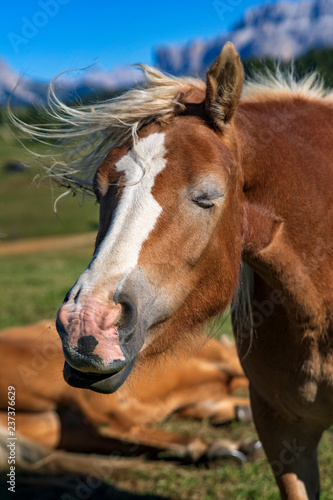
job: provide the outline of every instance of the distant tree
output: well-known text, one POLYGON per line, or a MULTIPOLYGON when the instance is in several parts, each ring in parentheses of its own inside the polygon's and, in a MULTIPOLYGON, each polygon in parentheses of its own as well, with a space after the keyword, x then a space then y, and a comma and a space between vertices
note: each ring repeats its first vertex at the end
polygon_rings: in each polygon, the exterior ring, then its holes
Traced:
POLYGON ((278 62, 271 59, 246 59, 243 63, 245 74, 250 77, 256 73, 265 71, 267 69, 273 72, 278 65, 282 72, 284 71, 289 71, 292 65, 296 76, 300 78, 313 71, 317 71, 323 77, 326 87, 333 87, 333 49, 313 49, 303 56, 296 60, 292 63, 278 62))
POLYGON ((304 74, 310 71, 317 70, 324 79, 325 83, 328 87, 333 87, 333 49, 313 49, 306 54, 295 62, 295 66, 297 70, 300 74, 304 74))

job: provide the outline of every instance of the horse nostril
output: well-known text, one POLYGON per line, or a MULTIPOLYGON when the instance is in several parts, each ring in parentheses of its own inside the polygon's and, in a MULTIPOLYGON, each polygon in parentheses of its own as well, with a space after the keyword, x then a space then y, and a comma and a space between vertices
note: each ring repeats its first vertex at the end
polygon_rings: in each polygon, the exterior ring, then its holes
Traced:
POLYGON ((87 335, 79 338, 77 344, 77 350, 83 354, 92 354, 94 350, 98 343, 98 342, 95 337, 91 335, 87 335))
MULTIPOLYGON (((74 291, 73 289, 74 287, 67 292, 63 301, 63 304, 65 304, 69 302, 70 298, 71 298, 74 291)), ((77 303, 81 293, 82 288, 80 287, 78 291, 73 295, 73 299, 74 303, 77 303)))
POLYGON ((127 329, 131 329, 135 326, 137 318, 137 314, 136 307, 131 299, 126 295, 120 294, 118 298, 117 303, 121 305, 122 309, 121 310, 121 315, 119 320, 117 323, 120 328, 127 329))
POLYGON ((74 301, 75 305, 77 303, 81 293, 82 288, 79 288, 78 292, 77 292, 74 297, 74 301))

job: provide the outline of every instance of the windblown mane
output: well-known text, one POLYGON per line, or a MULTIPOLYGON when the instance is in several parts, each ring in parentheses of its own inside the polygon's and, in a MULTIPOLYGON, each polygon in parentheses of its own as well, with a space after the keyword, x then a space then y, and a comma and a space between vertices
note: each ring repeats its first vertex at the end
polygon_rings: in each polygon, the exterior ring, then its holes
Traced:
MULTIPOLYGON (((139 64, 146 77, 146 85, 142 88, 134 88, 119 96, 93 105, 69 106, 59 100, 55 91, 56 78, 51 84, 48 91, 47 108, 48 124, 30 125, 21 120, 8 107, 9 118, 16 128, 25 137, 51 146, 52 154, 35 154, 49 177, 73 190, 80 189, 92 191, 92 181, 95 171, 110 151, 131 138, 135 140, 137 131, 143 126, 156 119, 164 119, 180 113, 186 106, 180 102, 180 97, 194 90, 205 91, 206 86, 202 79, 165 75, 155 68, 139 64)), ((267 72, 258 75, 244 84, 241 100, 245 102, 260 101, 269 99, 296 96, 307 98, 322 99, 333 102, 333 92, 325 90, 322 80, 317 73, 312 73, 297 82, 292 72, 286 75, 277 70, 274 74, 267 72)))
POLYGON ((42 163, 47 163, 44 167, 49 177, 74 190, 80 188, 87 190, 92 190, 92 181, 95 171, 110 151, 131 138, 135 139, 137 131, 143 126, 156 119, 165 119, 183 110, 186 105, 179 103, 179 96, 187 93, 194 89, 205 91, 205 83, 199 79, 191 78, 179 78, 163 74, 157 69, 143 65, 139 65, 146 77, 146 85, 142 88, 134 88, 117 97, 92 105, 69 106, 59 100, 55 91, 56 78, 51 84, 48 91, 46 112, 48 117, 49 124, 33 125, 28 124, 21 120, 9 109, 9 118, 16 128, 22 133, 22 137, 50 145, 53 155, 36 155, 42 163), (50 144, 49 140, 57 140, 56 144, 50 144))

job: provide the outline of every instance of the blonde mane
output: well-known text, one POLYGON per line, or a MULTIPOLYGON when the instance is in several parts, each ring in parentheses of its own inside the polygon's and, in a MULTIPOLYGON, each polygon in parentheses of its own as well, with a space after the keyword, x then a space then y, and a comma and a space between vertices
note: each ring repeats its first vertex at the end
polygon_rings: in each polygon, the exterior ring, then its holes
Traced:
POLYGON ((319 73, 315 71, 307 74, 302 79, 297 79, 293 69, 289 71, 281 71, 277 66, 274 73, 268 70, 258 73, 252 78, 247 79, 244 85, 242 95, 242 101, 247 102, 262 102, 271 99, 278 99, 299 97, 300 98, 329 101, 333 102, 333 90, 325 88, 324 82, 319 73))
MULTIPOLYGON (((166 75, 155 68, 139 64, 146 77, 146 85, 141 88, 134 88, 117 97, 92 105, 69 106, 59 100, 55 91, 56 78, 49 86, 46 111, 49 124, 31 125, 19 119, 8 106, 9 117, 12 123, 25 139, 32 139, 49 146, 53 154, 33 154, 43 166, 47 176, 72 190, 81 189, 92 191, 92 182, 95 171, 110 151, 132 138, 135 141, 138 129, 154 120, 162 120, 180 113, 185 109, 185 105, 180 101, 180 97, 194 90, 205 92, 206 85, 201 79, 166 75)), ((267 72, 245 82, 241 98, 242 102, 263 101, 269 99, 296 96, 313 99, 322 99, 333 102, 333 92, 325 90, 322 80, 317 73, 312 73, 301 80, 297 82, 292 72, 286 75, 277 70, 274 74, 267 72)))
POLYGON ((141 127, 157 119, 165 119, 185 109, 185 105, 179 102, 179 97, 194 89, 205 91, 205 83, 199 79, 191 78, 179 78, 165 75, 155 68, 143 65, 139 65, 146 77, 146 85, 142 88, 134 88, 117 97, 92 105, 69 106, 59 100, 55 91, 56 78, 51 84, 48 91, 46 112, 49 124, 33 125, 28 124, 18 118, 9 107, 8 111, 10 120, 17 130, 21 132, 21 138, 30 139, 49 146, 53 154, 35 155, 41 163, 46 162, 44 166, 47 175, 59 183, 72 189, 82 188, 86 190, 92 190, 92 181, 95 171, 110 151, 131 139, 135 140, 137 132, 141 127))

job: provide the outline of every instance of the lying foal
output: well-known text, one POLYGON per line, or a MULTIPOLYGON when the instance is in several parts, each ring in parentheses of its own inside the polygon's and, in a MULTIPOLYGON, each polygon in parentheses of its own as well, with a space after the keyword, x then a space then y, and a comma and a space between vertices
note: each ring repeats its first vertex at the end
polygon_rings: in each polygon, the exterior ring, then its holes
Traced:
POLYGON ((131 378, 126 387, 116 394, 106 395, 71 387, 64 382, 62 374, 63 358, 61 343, 53 322, 42 322, 25 327, 9 328, 0 333, 0 347, 2 355, 0 386, 0 423, 7 426, 8 386, 16 387, 16 420, 17 432, 45 446, 82 452, 93 451, 108 453, 113 450, 128 453, 141 451, 156 452, 169 450, 180 456, 196 460, 201 457, 232 453, 241 460, 246 458, 235 452, 241 444, 223 440, 210 444, 200 438, 158 429, 156 425, 175 412, 180 416, 198 419, 208 418, 214 423, 222 423, 249 414, 249 401, 247 397, 237 397, 235 393, 248 388, 248 382, 242 370, 232 341, 226 338, 221 342, 211 339, 198 354, 184 362, 169 362, 163 368, 160 364, 131 378))

